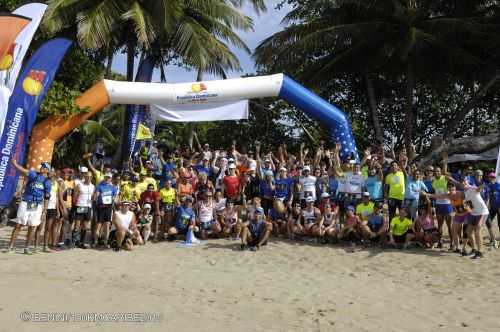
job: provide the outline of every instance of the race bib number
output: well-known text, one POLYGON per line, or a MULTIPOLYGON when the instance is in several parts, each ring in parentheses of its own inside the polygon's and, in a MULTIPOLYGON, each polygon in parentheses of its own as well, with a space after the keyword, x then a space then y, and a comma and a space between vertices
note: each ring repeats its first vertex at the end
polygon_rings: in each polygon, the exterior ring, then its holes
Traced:
POLYGON ((106 205, 112 204, 112 196, 106 195, 108 196, 103 196, 102 199, 102 203, 106 205))
POLYGON ((304 198, 312 197, 313 196, 313 192, 309 191, 305 191, 304 194, 304 198))
POLYGON ((87 213, 88 209, 87 207, 77 207, 76 211, 78 215, 79 214, 83 214, 87 213))
POLYGON ((391 183, 394 184, 398 184, 399 182, 399 177, 395 176, 393 176, 391 180, 391 183))

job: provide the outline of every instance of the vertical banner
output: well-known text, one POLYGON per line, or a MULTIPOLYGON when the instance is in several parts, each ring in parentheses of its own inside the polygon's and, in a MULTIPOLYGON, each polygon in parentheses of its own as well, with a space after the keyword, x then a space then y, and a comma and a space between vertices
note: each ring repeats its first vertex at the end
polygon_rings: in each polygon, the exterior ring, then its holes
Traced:
MULTIPOLYGON (((136 141, 137 129, 139 128, 139 124, 146 124, 148 120, 148 113, 147 106, 143 105, 129 105, 126 109, 126 116, 128 116, 128 126, 125 139, 124 140, 123 157, 123 161, 126 161, 133 156, 136 146, 136 141)), ((154 66, 154 64, 150 57, 146 57, 140 64, 135 79, 136 82, 151 82, 154 66)))
POLYGON ((26 64, 16 84, 12 95, 10 99, 5 124, 5 128, 0 138, 0 206, 7 206, 13 198, 18 180, 19 174, 13 166, 11 161, 14 157, 20 165, 24 164, 26 146, 40 106, 46 94, 54 79, 55 75, 64 56, 72 42, 65 39, 54 39, 43 44, 34 54, 26 64))
POLYGON ((497 183, 500 183, 500 148, 499 146, 498 157, 497 155, 496 172, 496 179, 497 183))
POLYGON ((2 133, 9 99, 11 95, 23 63, 24 58, 46 10, 47 5, 39 3, 32 3, 20 7, 12 13, 18 15, 32 19, 29 23, 17 36, 14 43, 10 44, 7 52, 0 60, 0 134, 2 133))

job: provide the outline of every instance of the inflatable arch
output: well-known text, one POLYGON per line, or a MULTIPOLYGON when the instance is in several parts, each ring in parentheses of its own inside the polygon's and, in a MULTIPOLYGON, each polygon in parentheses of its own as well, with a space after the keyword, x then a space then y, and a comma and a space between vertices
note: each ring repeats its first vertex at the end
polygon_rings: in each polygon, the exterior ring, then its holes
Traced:
POLYGON ((345 114, 337 108, 282 73, 275 75, 200 82, 172 84, 154 83, 128 82, 102 80, 76 99, 76 104, 82 108, 88 107, 91 111, 72 116, 68 119, 54 116, 47 119, 40 123, 33 129, 28 158, 28 166, 36 168, 43 161, 51 162, 55 143, 65 135, 109 104, 154 104, 169 105, 211 103, 234 101, 245 99, 271 97, 279 97, 301 110, 307 115, 329 128, 334 142, 340 142, 342 146, 341 157, 345 158, 350 155, 358 159, 357 151, 355 145, 349 120, 345 114), (192 88, 196 85, 197 89, 192 88))

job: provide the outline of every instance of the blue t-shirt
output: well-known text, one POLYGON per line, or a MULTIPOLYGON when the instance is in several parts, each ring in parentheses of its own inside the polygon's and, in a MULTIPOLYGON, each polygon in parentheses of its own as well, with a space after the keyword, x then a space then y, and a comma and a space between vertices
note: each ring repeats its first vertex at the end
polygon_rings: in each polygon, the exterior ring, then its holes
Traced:
POLYGON ((173 187, 175 188, 175 179, 173 175, 173 171, 176 170, 176 163, 174 162, 167 162, 163 165, 161 178, 160 183, 160 187, 164 187, 165 182, 168 180, 172 180, 173 187))
POLYGON ((195 220, 195 216, 194 212, 192 208, 187 208, 183 206, 179 206, 176 208, 176 212, 175 227, 179 230, 186 230, 189 226, 190 222, 195 220))
POLYGON ((199 165, 195 165, 194 168, 197 172, 198 174, 203 173, 205 173, 208 177, 210 174, 210 168, 202 166, 204 165, 202 164, 197 164, 199 165))
POLYGON ((116 187, 113 184, 103 181, 97 186, 96 191, 99 195, 97 203, 99 205, 110 205, 113 203, 118 191, 116 187))
POLYGON ((370 215, 368 219, 368 225, 373 229, 381 229, 379 228, 383 226, 384 219, 383 221, 383 215, 379 214, 372 214, 374 215, 370 215))
POLYGON ((370 198, 373 200, 379 200, 383 199, 383 185, 381 180, 376 176, 368 176, 368 177, 365 181, 365 183, 367 190, 370 194, 370 198))
POLYGON ((51 187, 51 181, 44 176, 34 171, 30 170, 28 173, 27 179, 28 181, 22 199, 27 202, 39 202, 37 203, 43 202, 44 198, 47 199, 50 197, 51 187))
POLYGON ((277 179, 274 181, 275 185, 275 197, 288 199, 289 197, 290 189, 293 183, 293 179, 291 178, 286 178, 284 179, 277 179))
POLYGON ((416 200, 418 201, 420 195, 420 191, 423 191, 428 192, 428 189, 423 181, 419 180, 414 180, 412 177, 408 176, 405 180, 406 187, 405 190, 405 194, 404 198, 407 199, 416 200))
POLYGON ((495 210, 499 208, 500 208, 500 183, 495 183, 491 184, 490 182, 489 186, 489 190, 490 200, 491 209, 495 210))
MULTIPOLYGON (((274 196, 274 192, 271 189, 267 182, 268 181, 261 180, 260 183, 260 192, 262 196, 267 198, 271 198, 274 196)), ((275 180, 273 180, 273 185, 275 182, 275 180)))
POLYGON ((432 185, 432 181, 434 180, 423 180, 423 182, 425 185, 429 193, 434 193, 434 189, 432 185))
POLYGON ((265 229, 265 224, 263 221, 259 221, 257 222, 251 221, 248 226, 250 232, 253 238, 258 240, 258 239, 264 231, 265 229))
POLYGON ((335 199, 338 187, 338 181, 334 176, 330 176, 329 178, 329 182, 328 189, 329 187, 329 192, 331 199, 335 199))

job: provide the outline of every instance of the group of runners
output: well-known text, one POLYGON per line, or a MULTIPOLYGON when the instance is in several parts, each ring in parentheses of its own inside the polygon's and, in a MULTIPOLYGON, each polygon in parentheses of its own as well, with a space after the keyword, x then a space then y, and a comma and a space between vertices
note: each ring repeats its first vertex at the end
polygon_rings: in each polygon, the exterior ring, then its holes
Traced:
POLYGON ((229 149, 212 150, 207 143, 194 151, 187 149, 168 151, 153 146, 142 149, 136 163, 119 172, 108 165, 93 165, 89 154, 77 169, 64 168, 56 171, 47 163, 42 163, 38 171, 26 169, 14 162, 14 166, 25 176, 25 183, 7 253, 15 252, 15 243, 22 226, 29 226, 23 253, 50 252, 74 248, 95 248, 121 250, 131 250, 136 246, 158 241, 183 239, 191 233, 202 239, 225 238, 240 242, 241 249, 255 251, 266 245, 271 236, 300 241, 312 241, 320 243, 344 243, 350 247, 361 246, 443 248, 445 242, 451 252, 476 259, 483 257, 481 229, 486 225, 491 247, 498 248, 493 222, 498 219, 500 204, 500 186, 493 171, 486 172, 469 166, 449 172, 446 154, 440 164, 419 169, 415 163, 409 163, 405 150, 388 160, 381 147, 365 151, 361 160, 353 159, 340 160, 339 144, 328 150, 322 142, 313 152, 302 144, 296 154, 291 154, 283 144, 274 152, 263 153, 259 142, 255 142, 254 151, 238 151, 234 141, 229 149))

